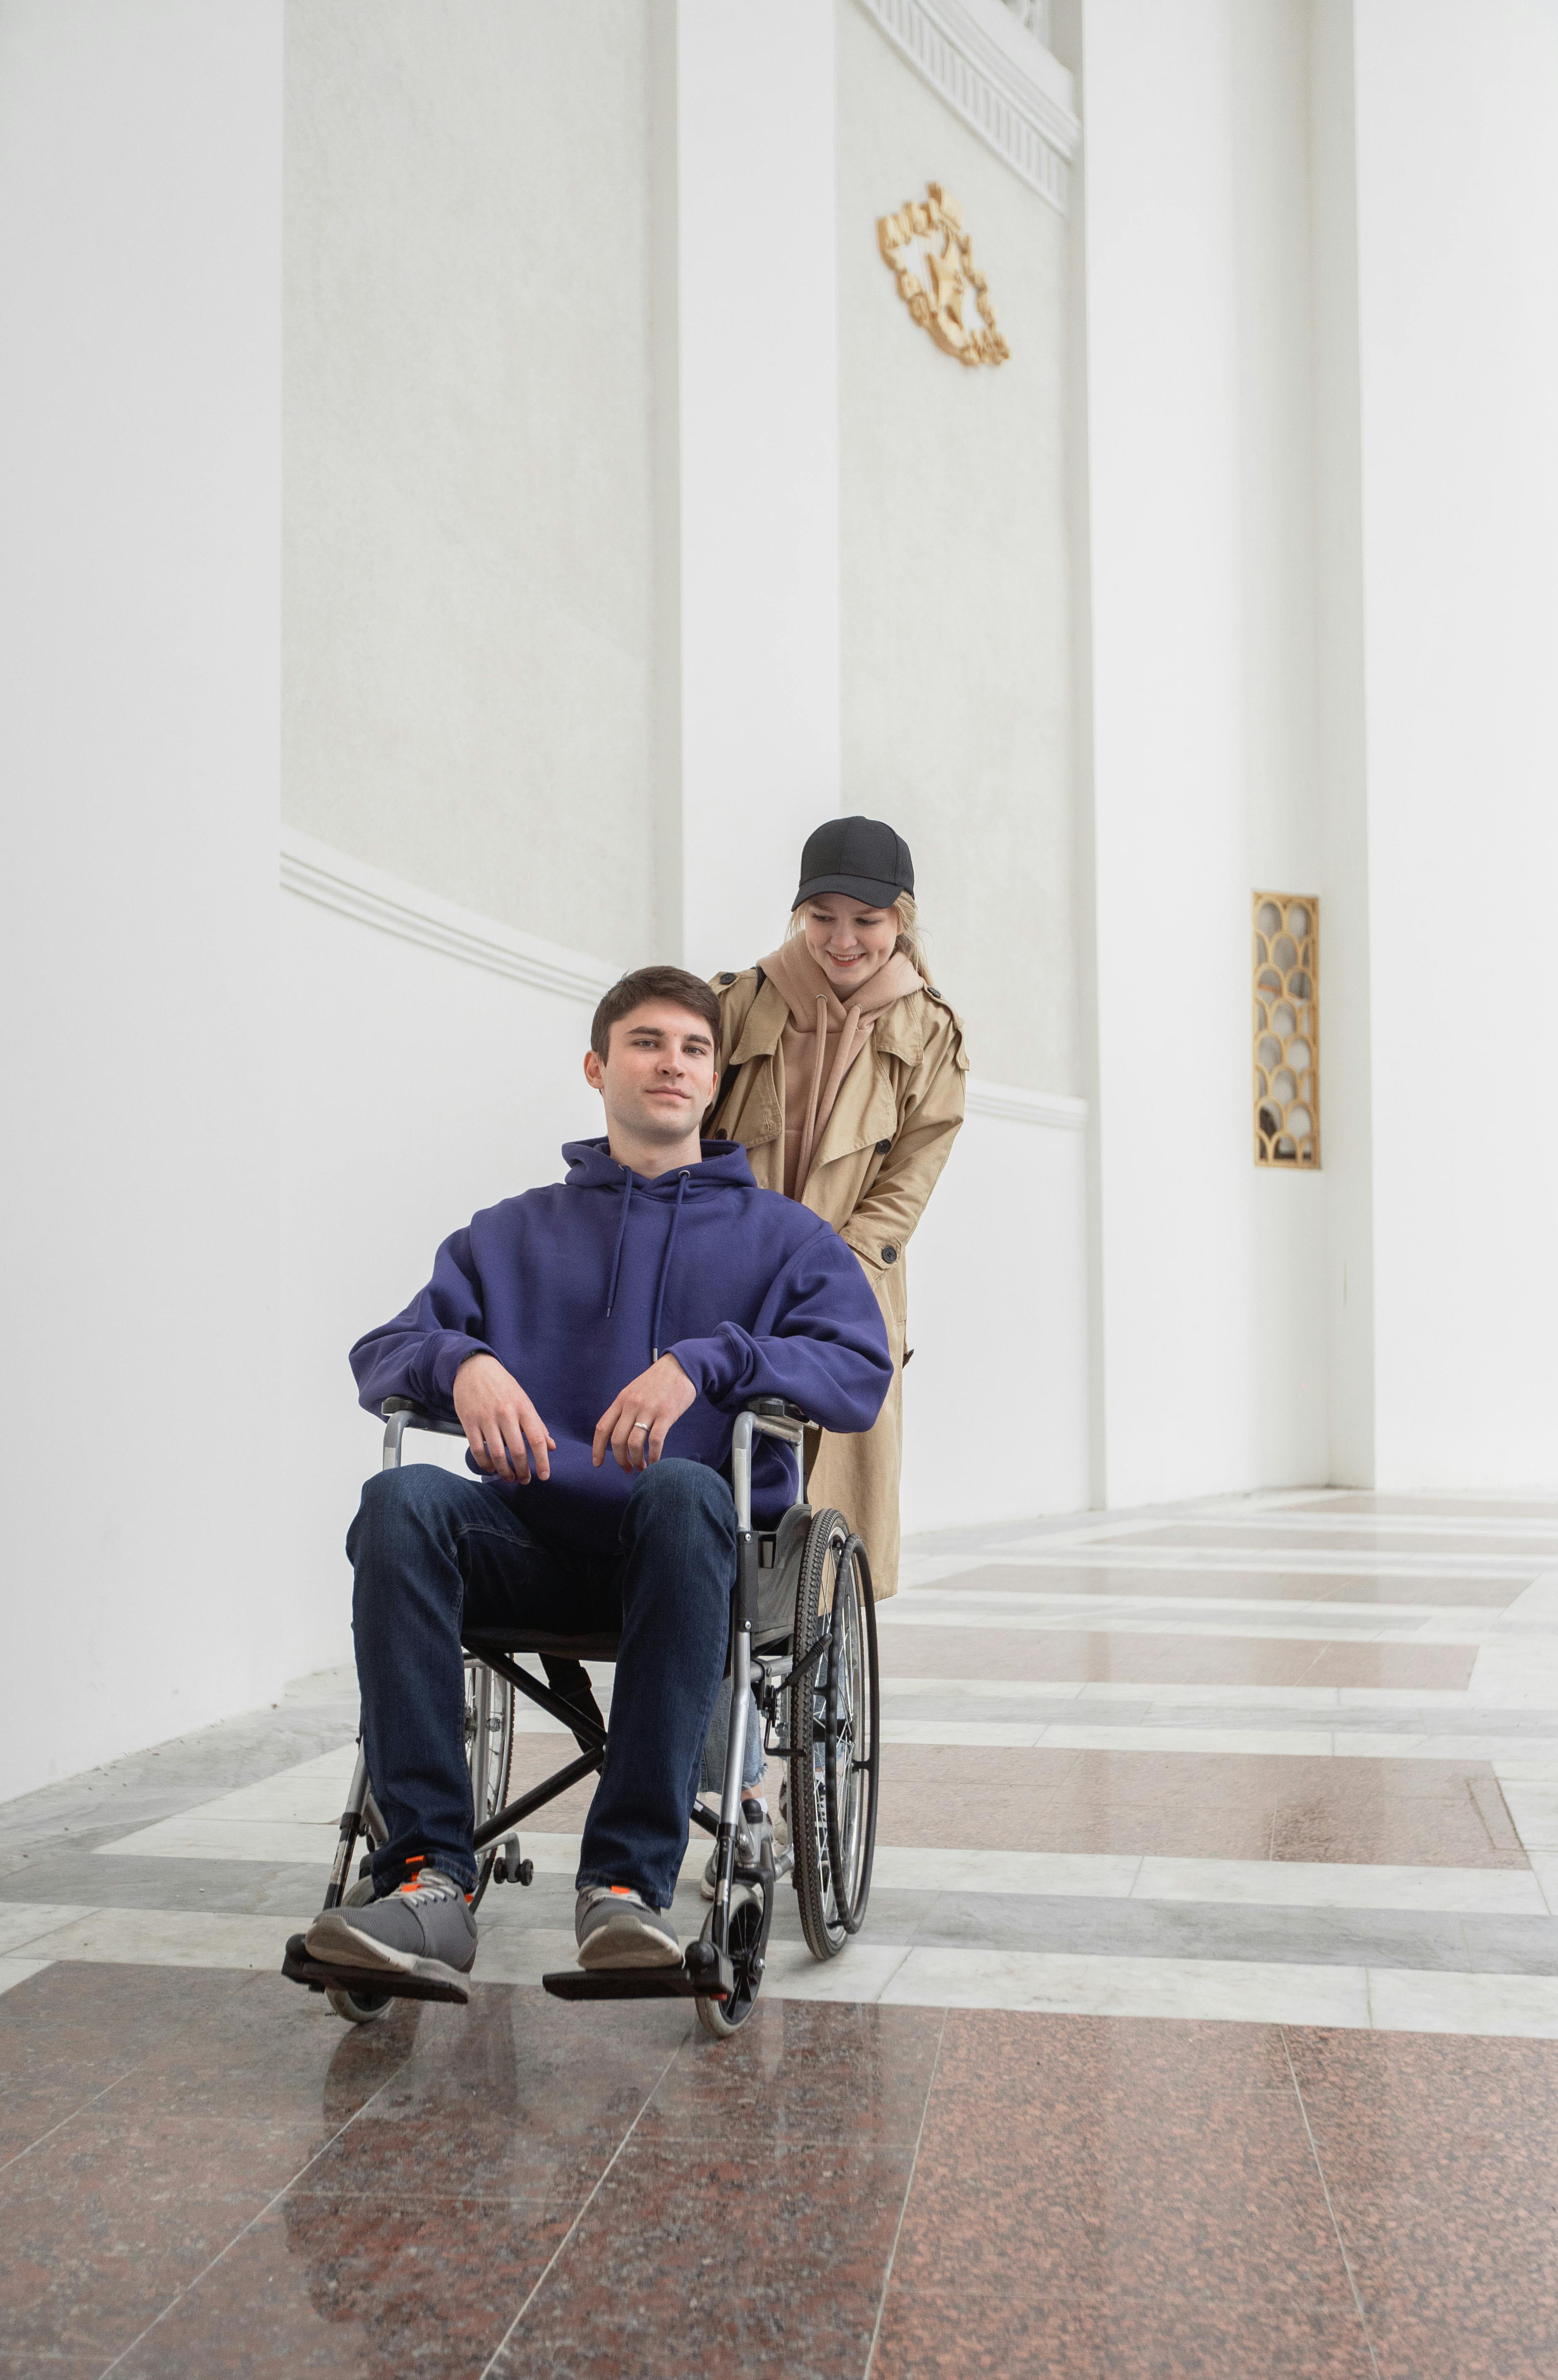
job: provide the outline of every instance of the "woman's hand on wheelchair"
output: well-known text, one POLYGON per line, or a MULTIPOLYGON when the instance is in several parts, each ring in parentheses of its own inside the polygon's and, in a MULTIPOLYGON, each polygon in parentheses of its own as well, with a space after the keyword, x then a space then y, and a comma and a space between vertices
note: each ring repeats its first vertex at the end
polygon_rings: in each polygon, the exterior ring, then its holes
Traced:
POLYGON ((472 1459, 481 1471, 516 1484, 529 1484, 533 1467, 536 1478, 544 1482, 549 1476, 548 1454, 556 1445, 520 1384, 495 1357, 483 1354, 469 1357, 459 1367, 453 1386, 453 1403, 466 1433, 472 1459))
POLYGON ((666 1434, 694 1400, 698 1392, 673 1354, 667 1354, 626 1386, 600 1419, 594 1433, 592 1461, 600 1468, 608 1448, 623 1470, 639 1473, 660 1460, 666 1434))

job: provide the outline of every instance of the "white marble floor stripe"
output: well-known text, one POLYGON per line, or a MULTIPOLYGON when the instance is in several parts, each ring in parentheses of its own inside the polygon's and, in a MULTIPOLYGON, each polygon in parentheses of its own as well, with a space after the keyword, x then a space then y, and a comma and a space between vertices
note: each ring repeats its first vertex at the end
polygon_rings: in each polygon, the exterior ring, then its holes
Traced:
POLYGON ((1322 1540, 1329 1536, 1354 1540, 1378 1539, 1380 1551, 1389 1555, 1391 1539, 1402 1536, 1444 1540, 1452 1548, 1467 1542, 1478 1552, 1514 1539, 1522 1554, 1532 1548, 1532 1560, 1558 1562, 1558 1519, 1494 1515, 1383 1514, 1297 1510, 1236 1511, 1182 1508, 1148 1516, 1104 1522, 1098 1527, 1043 1532, 1045 1544, 1127 1544, 1166 1528, 1215 1534, 1248 1530, 1291 1538, 1322 1540))
POLYGON ((946 1718, 883 1719, 881 1737, 886 1744, 1089 1752, 1321 1758, 1467 1760, 1498 1763, 1517 1756, 1533 1778, 1558 1787, 1558 1739, 1522 1740, 1510 1734, 1390 1732, 1277 1725, 1239 1729, 1199 1727, 1175 1722, 1138 1726, 946 1718))
MULTIPOLYGON (((1515 1974, 989 1950, 875 1945, 862 1938, 836 1960, 819 1966, 797 1943, 773 1944, 763 1987, 770 1998, 1385 2030, 1558 2038, 1558 1978, 1515 1974)), ((28 1946, 30 1955, 0 1958, 0 1991, 62 1960, 267 1971, 278 1964, 280 1925, 274 1917, 110 1909, 41 1932, 28 1946)), ((573 1962, 573 1936, 563 1929, 514 1925, 483 1943, 478 1982, 534 1984, 546 1970, 573 1962)))
POLYGON ((0 1956, 0 1996, 45 1970, 50 1961, 0 1956))
POLYGON ((1468 1606, 1383 1605, 1308 1599, 1105 1595, 983 1590, 948 1591, 923 1587, 904 1589, 881 1609, 879 1627, 926 1626, 953 1630, 1078 1631, 1085 1633, 1260 1638, 1346 1643, 1409 1643, 1481 1645, 1502 1635, 1497 1608, 1468 1606))
POLYGON ((1550 1714, 1554 1733, 1558 1733, 1558 1691, 1543 1714, 1502 1685, 1487 1694, 1469 1688, 1405 1688, 1166 1683, 1145 1680, 1090 1680, 966 1679, 896 1675, 889 1671, 882 1679, 884 1708, 907 1715, 907 1707, 924 1701, 955 1708, 962 1704, 1006 1702, 1016 1706, 1053 1702, 1133 1704, 1166 1710, 1239 1711, 1257 1720, 1271 1713, 1387 1720, 1407 1714, 1475 1717, 1494 1729, 1501 1718, 1531 1719, 1550 1714))
POLYGON ((955 1573, 943 1568, 943 1577, 990 1566, 1215 1574, 1219 1572, 1329 1576, 1362 1576, 1380 1581, 1441 1578, 1508 1582, 1514 1591, 1552 1569, 1552 1556, 1497 1553, 1374 1553, 1333 1548, 1320 1545, 1271 1549, 1231 1546, 1150 1546, 1128 1540, 1116 1544, 1089 1540, 1070 1545, 1048 1536, 1024 1543, 1012 1541, 980 1556, 964 1556, 955 1573))

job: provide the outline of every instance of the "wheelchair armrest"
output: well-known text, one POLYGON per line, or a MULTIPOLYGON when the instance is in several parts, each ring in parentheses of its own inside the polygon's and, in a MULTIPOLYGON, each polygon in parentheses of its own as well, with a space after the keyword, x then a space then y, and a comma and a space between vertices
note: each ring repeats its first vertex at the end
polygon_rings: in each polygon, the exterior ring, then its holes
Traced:
POLYGON ((404 1415, 402 1426, 438 1434, 465 1437, 464 1426, 452 1415, 445 1415, 420 1406, 408 1398, 392 1397, 384 1401, 380 1408, 382 1416, 386 1422, 398 1415, 404 1415))
POLYGON ((809 1418, 802 1408, 780 1397, 769 1396, 749 1401, 744 1409, 756 1416, 766 1418, 781 1418, 810 1426, 809 1418))

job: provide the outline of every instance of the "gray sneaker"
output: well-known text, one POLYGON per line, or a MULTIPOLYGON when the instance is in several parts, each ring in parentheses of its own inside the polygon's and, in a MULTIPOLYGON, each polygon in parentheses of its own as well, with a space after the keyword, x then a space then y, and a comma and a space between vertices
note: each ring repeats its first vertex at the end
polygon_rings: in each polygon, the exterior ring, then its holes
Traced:
POLYGON ((579 1966, 589 1969, 607 1967, 655 1967, 679 1964, 683 1956, 680 1941, 667 1913, 652 1909, 635 1889, 618 1886, 600 1886, 582 1888, 576 1902, 576 1936, 579 1966))
POLYGON ((316 1916, 305 1937, 308 1953, 320 1962, 347 1968, 397 1972, 437 1982, 458 1982, 471 1972, 478 1944, 477 1929, 465 1890, 442 1872, 423 1864, 396 1891, 361 1904, 344 1904, 316 1916))

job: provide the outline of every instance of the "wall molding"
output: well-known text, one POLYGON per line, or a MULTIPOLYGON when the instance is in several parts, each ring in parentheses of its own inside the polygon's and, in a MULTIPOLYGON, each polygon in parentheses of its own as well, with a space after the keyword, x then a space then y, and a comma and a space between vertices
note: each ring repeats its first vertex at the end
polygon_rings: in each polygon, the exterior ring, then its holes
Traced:
POLYGON ((1081 128, 1072 105, 1072 78, 1034 33, 1025 29, 1001 0, 858 0, 890 42, 942 98, 1021 179, 1064 214, 1069 210, 1071 164, 1080 145, 1081 128))
POLYGON ((967 1086, 967 1112, 1050 1129, 1085 1131, 1089 1115, 1087 1099, 1065 1095, 1032 1091, 969 1075, 967 1086))
MULTIPOLYGON (((281 829, 280 889, 378 930, 460 962, 592 1007, 621 972, 602 960, 550 943, 444 900, 288 826, 281 829)), ((1085 1129, 1089 1112, 1085 1099, 1008 1086, 970 1075, 966 1087, 968 1113, 1044 1128, 1077 1131, 1085 1129)))
POLYGON ((604 962, 544 941, 445 901, 294 829, 281 829, 280 878, 282 889, 389 935, 540 990, 593 1006, 621 972, 604 962))

